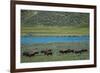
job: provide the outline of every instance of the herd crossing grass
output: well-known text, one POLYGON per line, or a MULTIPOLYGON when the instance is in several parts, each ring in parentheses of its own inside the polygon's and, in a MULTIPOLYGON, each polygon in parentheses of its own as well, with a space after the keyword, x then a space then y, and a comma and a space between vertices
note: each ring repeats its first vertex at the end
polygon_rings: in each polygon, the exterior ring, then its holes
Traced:
MULTIPOLYGON (((89 44, 88 40, 84 42, 76 42, 70 41, 72 42, 65 41, 65 43, 60 41, 55 42, 50 41, 49 43, 38 43, 34 42, 27 44, 23 44, 22 42, 22 38, 23 36, 28 37, 53 37, 58 36, 56 37, 61 37, 66 36, 64 37, 81 36, 89 36, 89 13, 85 13, 71 12, 67 12, 45 11, 41 11, 35 10, 37 11, 27 10, 21 10, 21 37, 21 61, 22 63, 31 62, 42 62, 57 61, 61 61, 78 60, 84 60, 89 59, 89 48, 89 44), (62 54, 58 51, 63 49, 69 49, 73 50, 86 49, 88 50, 87 52, 75 54, 77 53, 73 52, 75 53, 70 53, 62 54), (24 57, 22 53, 24 52, 25 53, 24 51, 28 51, 34 49, 34 48, 37 49, 38 52, 37 53, 39 52, 40 53, 31 57, 25 56, 24 57), (46 49, 47 48, 52 49, 52 53, 54 54, 48 56, 41 53, 41 51, 46 49)), ((29 39, 25 39, 25 40, 30 42, 33 39, 27 40, 29 39)), ((37 39, 34 40, 37 41, 37 39)), ((45 40, 44 38, 43 40, 45 40)), ((75 40, 77 40, 76 38, 75 40)))
MULTIPOLYGON (((25 44, 26 45, 22 44, 21 45, 21 61, 22 63, 33 62, 42 62, 57 61, 62 61, 77 60, 84 60, 89 59, 89 51, 84 53, 78 54, 73 53, 65 54, 59 54, 59 50, 62 49, 84 49, 84 48, 89 50, 89 42, 80 42, 76 43, 78 42, 60 43, 57 42, 53 43, 33 43, 29 45, 25 44), (40 52, 40 51, 45 49, 48 48, 53 50, 53 55, 47 56, 40 53, 37 55, 31 57, 27 57, 22 55, 23 51, 25 51, 33 49, 33 48, 37 48, 38 51, 40 52)), ((89 28, 87 27, 71 27, 67 26, 69 27, 64 26, 58 27, 60 26, 31 26, 33 27, 29 26, 30 27, 26 26, 22 26, 21 29, 21 36, 41 36, 39 37, 44 36, 80 36, 89 35, 89 28)))
POLYGON ((55 55, 45 56, 47 55, 38 55, 30 57, 22 56, 21 62, 23 63, 32 62, 43 62, 56 61, 65 61, 78 60, 85 60, 89 59, 88 56, 89 54, 88 53, 76 54, 71 53, 69 54, 55 55))
POLYGON ((47 48, 52 49, 53 55, 48 56, 41 53, 38 54, 34 56, 30 57, 25 56, 21 55, 21 61, 22 63, 33 62, 42 62, 57 61, 62 61, 77 60, 84 60, 89 59, 89 52, 90 51, 79 54, 72 53, 64 54, 59 53, 59 50, 64 48, 65 49, 74 49, 72 50, 80 49, 84 49, 84 48, 88 50, 89 50, 89 45, 88 47, 89 44, 85 42, 86 43, 80 43, 82 42, 78 43, 49 43, 43 44, 45 43, 41 44, 37 44, 27 45, 22 45, 21 50, 21 52, 33 49, 34 48, 38 48, 36 49, 40 52, 42 50, 46 49, 47 48))

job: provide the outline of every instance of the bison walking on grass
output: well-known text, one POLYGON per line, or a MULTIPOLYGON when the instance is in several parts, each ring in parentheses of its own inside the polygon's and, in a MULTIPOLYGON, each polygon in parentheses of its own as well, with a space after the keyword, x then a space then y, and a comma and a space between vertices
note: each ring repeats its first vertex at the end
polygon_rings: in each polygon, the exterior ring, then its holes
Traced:
POLYGON ((85 52, 89 52, 88 51, 87 49, 60 49, 59 52, 61 54, 66 54, 71 53, 80 54, 85 52))
POLYGON ((89 52, 88 51, 87 49, 77 49, 79 50, 74 50, 75 55, 76 54, 80 54, 85 52, 89 52))
POLYGON ((39 52, 37 50, 33 49, 29 51, 24 51, 23 54, 23 56, 31 57, 37 55, 35 54, 39 54, 39 52))
MULTIPOLYGON (((88 50, 86 49, 60 49, 59 52, 61 54, 66 54, 70 53, 79 54, 86 52, 88 52, 88 50)), ((39 54, 39 51, 36 49, 38 48, 34 49, 33 49, 29 51, 24 51, 23 54, 22 52, 23 56, 31 57, 36 55, 39 54)), ((40 53, 44 53, 43 54, 48 56, 50 55, 53 55, 52 49, 47 49, 49 48, 42 50, 41 49, 40 53)))
POLYGON ((81 54, 83 52, 80 50, 74 50, 74 53, 77 54, 81 54))
POLYGON ((48 56, 53 54, 51 49, 44 49, 46 50, 42 50, 41 53, 43 53, 43 54, 48 56))
POLYGON ((60 52, 59 53, 63 54, 72 53, 75 51, 71 49, 62 49, 58 51, 60 52))
POLYGON ((80 51, 84 52, 88 52, 88 50, 87 49, 83 49, 80 51))

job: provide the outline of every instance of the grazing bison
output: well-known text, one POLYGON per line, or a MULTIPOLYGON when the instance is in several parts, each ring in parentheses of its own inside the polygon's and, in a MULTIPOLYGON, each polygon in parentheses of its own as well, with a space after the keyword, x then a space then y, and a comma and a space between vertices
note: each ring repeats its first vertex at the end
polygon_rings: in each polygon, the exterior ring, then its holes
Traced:
POLYGON ((48 56, 53 54, 51 49, 44 49, 46 50, 42 50, 41 53, 43 53, 43 54, 48 56))
POLYGON ((88 52, 88 50, 86 49, 82 49, 81 52, 88 52))
POLYGON ((67 53, 67 50, 65 49, 63 49, 58 51, 60 52, 58 53, 65 54, 67 53))
POLYGON ((74 53, 74 50, 70 49, 68 49, 67 52, 70 53, 74 53))
POLYGON ((30 53, 26 51, 27 52, 23 52, 23 56, 27 56, 31 57, 31 54, 30 53))
POLYGON ((77 54, 81 54, 83 52, 80 50, 74 50, 74 53, 77 54))
POLYGON ((78 50, 74 50, 75 55, 76 54, 80 54, 85 52, 89 52, 88 51, 87 49, 80 49, 78 50))
POLYGON ((59 50, 59 53, 63 54, 72 53, 74 52, 74 50, 68 49, 61 49, 63 50, 59 50))
POLYGON ((67 50, 66 49, 62 49, 58 51, 60 52, 59 53, 63 54, 67 53, 67 50))
POLYGON ((27 56, 30 57, 34 56, 39 53, 37 50, 32 49, 31 51, 25 51, 23 52, 23 56, 27 56))

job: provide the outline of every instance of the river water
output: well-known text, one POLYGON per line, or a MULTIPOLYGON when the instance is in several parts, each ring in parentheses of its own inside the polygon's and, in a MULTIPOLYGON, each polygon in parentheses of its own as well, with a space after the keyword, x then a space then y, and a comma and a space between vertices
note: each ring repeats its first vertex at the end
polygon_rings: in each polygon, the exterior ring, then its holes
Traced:
POLYGON ((88 42, 89 40, 89 36, 66 36, 62 37, 64 36, 60 37, 54 36, 50 37, 52 36, 48 37, 39 37, 25 36, 21 36, 21 44, 27 44, 40 43, 48 43, 61 42, 59 43, 64 42, 68 42, 66 43, 71 42, 88 42))

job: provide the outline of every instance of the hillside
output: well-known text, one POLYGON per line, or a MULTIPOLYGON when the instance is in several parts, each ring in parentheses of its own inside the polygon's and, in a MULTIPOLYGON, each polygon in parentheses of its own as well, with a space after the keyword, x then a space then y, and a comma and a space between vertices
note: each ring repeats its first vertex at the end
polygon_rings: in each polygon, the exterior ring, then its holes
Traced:
POLYGON ((34 10, 36 11, 30 10, 21 10, 21 22, 22 26, 69 26, 84 27, 88 27, 89 25, 89 14, 87 13, 82 13, 68 12, 61 12, 47 11, 38 11, 34 10))

